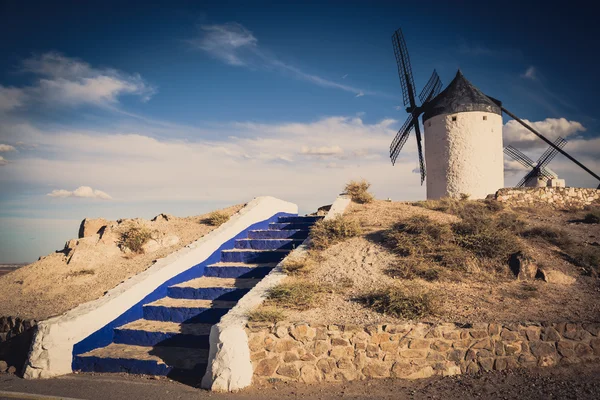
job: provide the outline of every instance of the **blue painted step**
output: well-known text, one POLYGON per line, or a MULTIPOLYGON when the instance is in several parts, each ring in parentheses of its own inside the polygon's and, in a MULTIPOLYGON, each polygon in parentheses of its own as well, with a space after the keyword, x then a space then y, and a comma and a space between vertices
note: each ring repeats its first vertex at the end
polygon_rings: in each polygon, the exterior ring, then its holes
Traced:
POLYGON ((269 273, 277 264, 273 263, 250 264, 244 263, 219 263, 217 264, 213 264, 206 267, 204 276, 209 277, 232 278, 256 278, 261 279, 269 273))
POLYGON ((287 250, 253 250, 236 249, 232 250, 225 250, 221 252, 221 262, 244 263, 277 263, 283 259, 291 251, 287 250))
POLYGON ((251 239, 305 239, 310 235, 308 230, 291 230, 254 230, 248 232, 248 238, 251 239))
POLYGON ((215 278, 205 276, 167 288, 167 296, 171 298, 188 299, 222 300, 233 301, 237 301, 253 287, 260 280, 256 279, 215 278))
POLYGON ((279 223, 310 223, 314 224, 325 217, 319 216, 286 216, 284 217, 279 217, 278 220, 279 223))
POLYGON ((198 323, 215 323, 235 305, 235 302, 220 301, 202 300, 178 299, 164 298, 143 306, 143 317, 147 320, 198 323))
POLYGON ((269 230, 304 230, 308 231, 312 225, 315 225, 312 223, 271 223, 267 226, 269 230))
POLYGON ((193 324, 156 321, 140 319, 115 329, 114 332, 113 343, 128 344, 139 346, 162 346, 196 348, 208 348, 209 344, 209 335, 212 324, 193 324))
POLYGON ((281 249, 292 250, 301 245, 303 241, 302 239, 238 239, 235 243, 235 248, 238 249, 265 250, 274 250, 281 249))
POLYGON ((134 374, 163 375, 169 375, 174 371, 179 370, 191 373, 202 374, 206 369, 208 358, 208 349, 203 349, 168 347, 151 347, 112 343, 107 346, 74 357, 74 368, 86 372, 124 372, 134 374))

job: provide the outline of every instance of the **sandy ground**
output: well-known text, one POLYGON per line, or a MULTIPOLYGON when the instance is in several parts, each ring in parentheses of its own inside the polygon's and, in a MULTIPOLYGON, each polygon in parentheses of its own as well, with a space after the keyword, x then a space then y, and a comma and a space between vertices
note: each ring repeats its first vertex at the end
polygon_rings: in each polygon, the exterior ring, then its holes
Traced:
MULTIPOLYGON (((457 218, 451 215, 412 206, 406 203, 378 201, 368 205, 352 204, 346 212, 347 217, 360 221, 365 234, 333 246, 321 253, 321 259, 307 276, 310 281, 331 284, 332 292, 324 295, 319 307, 301 312, 286 310, 290 321, 307 321, 324 324, 339 323, 368 324, 372 323, 399 322, 394 318, 369 310, 355 299, 362 294, 393 284, 399 285, 408 292, 423 291, 432 293, 437 310, 436 315, 426 319, 430 321, 458 322, 571 321, 600 321, 600 285, 597 279, 582 275, 578 268, 564 260, 558 253, 558 249, 541 242, 528 243, 538 259, 547 267, 560 271, 577 280, 571 285, 548 283, 539 280, 526 282, 517 281, 507 270, 504 274, 492 274, 488 272, 473 273, 456 282, 446 280, 430 282, 419 279, 409 280, 395 279, 386 274, 386 270, 403 261, 380 244, 381 232, 399 220, 415 214, 425 214, 441 222, 451 222, 457 218)), ((521 210, 520 214, 532 224, 553 224, 567 230, 570 236, 579 242, 600 241, 600 226, 583 224, 573 220, 573 214, 558 212, 552 214, 536 211, 528 212, 521 210)))
MULTIPOLYGON (((145 270, 152 265, 154 261, 182 248, 210 232, 214 227, 204 223, 208 214, 182 218, 162 214, 150 221, 139 219, 99 222, 90 224, 91 228, 85 237, 68 241, 64 249, 40 258, 37 262, 23 267, 0 277, 0 315, 17 316, 24 318, 40 320, 63 313, 80 304, 99 298, 107 291, 129 278, 145 270), (145 246, 145 254, 134 254, 118 246, 121 233, 133 226, 144 227, 152 233, 152 239, 145 246), (101 233, 96 233, 102 224, 107 226, 101 233)), ((244 205, 237 205, 221 210, 230 216, 239 211, 244 205)))
POLYGON ((60 398, 145 400, 154 399, 191 399, 238 400, 255 399, 268 400, 291 399, 416 399, 530 399, 534 400, 561 399, 600 399, 600 364, 578 364, 567 367, 541 368, 526 370, 495 372, 467 376, 435 377, 419 380, 390 379, 336 383, 324 383, 311 385, 279 382, 252 387, 237 393, 212 393, 165 379, 155 380, 140 376, 113 374, 86 374, 72 375, 46 380, 25 380, 6 374, 0 374, 0 399, 20 399, 37 398, 56 399, 60 398), (50 398, 39 395, 54 396, 50 398))

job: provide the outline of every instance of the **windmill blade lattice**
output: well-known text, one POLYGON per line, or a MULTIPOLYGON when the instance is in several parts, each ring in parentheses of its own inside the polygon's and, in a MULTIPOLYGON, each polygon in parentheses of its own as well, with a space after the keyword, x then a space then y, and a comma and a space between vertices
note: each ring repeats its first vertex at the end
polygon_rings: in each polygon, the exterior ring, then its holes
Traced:
POLYGON ((408 119, 406 120, 404 124, 397 133, 395 137, 390 146, 390 157, 393 165, 394 165, 400 152, 407 140, 409 135, 412 130, 414 126, 414 120, 412 115, 409 115, 408 119))
POLYGON ((535 166, 535 162, 526 155, 517 149, 510 145, 509 145, 504 148, 504 152, 515 160, 522 164, 524 166, 530 168, 534 168, 535 166))
POLYGON ((414 91, 414 80, 407 47, 401 29, 399 29, 393 34, 392 41, 398 68, 398 72, 400 77, 403 96, 403 101, 405 106, 407 105, 416 106, 411 103, 411 92, 414 91))
POLYGON ((442 84, 441 80, 437 73, 435 69, 432 75, 424 88, 419 96, 421 103, 423 104, 437 96, 441 90, 442 84))

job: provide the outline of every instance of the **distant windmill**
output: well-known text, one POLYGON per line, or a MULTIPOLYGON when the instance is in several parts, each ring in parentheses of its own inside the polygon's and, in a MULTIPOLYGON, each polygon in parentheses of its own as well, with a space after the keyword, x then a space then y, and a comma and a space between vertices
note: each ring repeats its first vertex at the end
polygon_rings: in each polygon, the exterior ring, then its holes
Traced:
MULTIPOLYGON (((540 186, 539 181, 544 182, 543 186, 546 186, 546 181, 552 179, 557 179, 558 175, 546 167, 552 159, 558 154, 558 150, 554 147, 550 146, 540 157, 537 162, 533 162, 530 158, 519 150, 510 145, 507 145, 504 150, 505 153, 524 166, 531 169, 519 182, 515 187, 522 187, 526 186, 531 187, 540 186)), ((567 142, 564 138, 560 137, 554 141, 554 145, 558 148, 563 148, 567 142)))
POLYGON ((392 37, 392 42, 397 63, 403 96, 403 102, 407 112, 411 114, 396 135, 390 146, 390 155, 393 166, 394 165, 400 152, 413 128, 415 129, 419 160, 419 166, 422 185, 425 179, 426 171, 422 148, 422 138, 418 118, 424 111, 423 106, 440 92, 442 85, 440 78, 435 70, 419 96, 421 106, 417 106, 415 86, 408 52, 401 29, 398 29, 392 37))
POLYGON ((465 78, 459 70, 450 84, 441 93, 442 83, 435 70, 419 96, 421 106, 417 104, 414 80, 407 48, 400 28, 391 36, 406 110, 410 115, 393 140, 390 146, 390 160, 395 164, 400 152, 405 144, 411 131, 415 129, 422 185, 427 175, 427 199, 438 199, 446 196, 455 197, 468 193, 473 199, 484 198, 504 186, 503 168, 502 121, 502 111, 552 147, 537 164, 530 160, 523 158, 519 161, 532 168, 532 174, 548 172, 547 163, 559 152, 599 181, 600 177, 563 150, 564 142, 553 143, 504 107, 500 101, 486 95, 465 78), (419 117, 423 113, 424 136, 422 136, 419 124, 419 117), (425 143, 425 157, 423 157, 423 138, 425 143))

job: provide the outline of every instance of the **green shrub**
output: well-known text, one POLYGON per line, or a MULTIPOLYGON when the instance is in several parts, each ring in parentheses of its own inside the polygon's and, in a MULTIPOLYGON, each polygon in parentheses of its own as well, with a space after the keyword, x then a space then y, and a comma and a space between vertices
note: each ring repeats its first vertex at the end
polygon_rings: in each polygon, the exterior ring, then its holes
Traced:
POLYGON ((121 234, 120 242, 121 246, 126 247, 134 253, 140 254, 144 253, 143 246, 152 238, 152 234, 150 230, 144 227, 131 226, 121 234))
POLYGON ((372 202, 374 198, 372 194, 368 192, 369 187, 371 186, 370 183, 365 180, 357 181, 351 180, 345 187, 345 192, 351 197, 352 201, 357 203, 364 204, 372 202))
POLYGON ((362 231, 358 222, 354 220, 350 220, 340 215, 332 219, 326 220, 321 220, 314 224, 310 229, 311 247, 320 250, 324 249, 334 244, 355 236, 361 235, 362 231))
POLYGON ((212 211, 204 221, 206 224, 217 227, 221 225, 229 220, 229 215, 221 211, 212 211))
POLYGON ((409 319, 417 319, 434 314, 434 308, 432 302, 432 296, 426 293, 412 294, 404 294, 401 289, 394 287, 389 287, 382 290, 364 295, 359 300, 364 303, 367 307, 371 308, 381 313, 398 318, 409 319))
POLYGON ((259 308, 249 312, 247 315, 248 321, 253 322, 261 322, 276 323, 284 320, 286 316, 284 312, 275 308, 259 307, 259 308))

